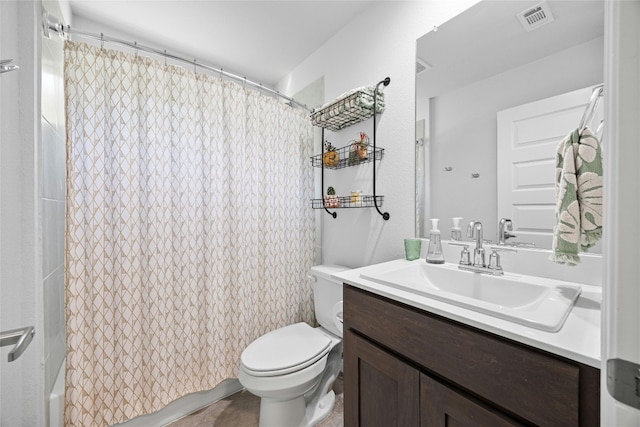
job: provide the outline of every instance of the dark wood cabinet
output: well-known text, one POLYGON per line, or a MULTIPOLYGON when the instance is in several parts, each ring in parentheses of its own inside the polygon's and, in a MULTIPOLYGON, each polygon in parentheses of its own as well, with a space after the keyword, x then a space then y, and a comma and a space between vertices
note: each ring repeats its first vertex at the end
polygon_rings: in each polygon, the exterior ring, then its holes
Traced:
POLYGON ((521 424, 500 413, 475 399, 440 383, 427 375, 420 374, 421 427, 455 427, 459 426, 478 427, 508 427, 521 426, 521 424))
POLYGON ((349 388, 345 388, 345 406, 358 408, 344 413, 351 419, 345 421, 345 425, 353 425, 373 427, 414 426, 419 424, 419 371, 355 334, 349 331, 345 331, 345 346, 344 371, 357 376, 357 381, 344 382, 349 388))
POLYGON ((492 426, 534 425, 549 426, 599 426, 600 370, 541 351, 350 286, 344 285, 344 336, 345 426, 492 426))

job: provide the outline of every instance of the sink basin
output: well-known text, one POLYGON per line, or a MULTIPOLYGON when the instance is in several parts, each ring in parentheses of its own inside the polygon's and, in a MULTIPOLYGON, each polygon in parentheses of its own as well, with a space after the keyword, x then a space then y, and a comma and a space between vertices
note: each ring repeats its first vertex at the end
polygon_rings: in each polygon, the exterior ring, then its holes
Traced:
POLYGON ((581 291, 581 286, 546 278, 506 273, 502 276, 494 276, 459 270, 456 264, 428 264, 422 261, 414 261, 393 269, 381 270, 360 273, 362 278, 409 292, 439 300, 479 312, 545 331, 556 332, 561 328, 581 291))

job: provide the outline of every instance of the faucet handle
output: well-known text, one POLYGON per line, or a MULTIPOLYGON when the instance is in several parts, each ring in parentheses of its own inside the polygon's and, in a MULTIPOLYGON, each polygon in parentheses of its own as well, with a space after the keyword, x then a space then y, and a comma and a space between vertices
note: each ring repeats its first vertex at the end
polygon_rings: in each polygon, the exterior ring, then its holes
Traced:
POLYGON ((471 265, 470 257, 470 253, 468 249, 468 246, 465 246, 461 252, 460 258, 460 262, 458 262, 462 265, 471 265))
POLYGON ((490 255, 489 259, 488 268, 499 268, 500 266, 500 256, 497 251, 493 250, 490 255))
POLYGON ((512 234, 507 231, 503 231, 503 238, 505 242, 507 239, 517 237, 517 235, 512 234))
POLYGON ((502 246, 497 247, 495 246, 489 246, 492 251, 489 257, 489 262, 487 268, 494 270, 494 274, 502 274, 503 269, 500 263, 500 257, 499 252, 519 252, 514 248, 510 248, 502 246))
POLYGON ((500 256, 496 250, 493 250, 490 255, 489 258, 489 262, 487 266, 487 268, 497 271, 501 271, 503 270, 500 263, 500 256))
POLYGON ((469 246, 470 244, 469 242, 465 242, 459 241, 461 242, 448 242, 449 245, 463 247, 462 251, 461 251, 459 264, 462 265, 471 265, 470 256, 469 246))

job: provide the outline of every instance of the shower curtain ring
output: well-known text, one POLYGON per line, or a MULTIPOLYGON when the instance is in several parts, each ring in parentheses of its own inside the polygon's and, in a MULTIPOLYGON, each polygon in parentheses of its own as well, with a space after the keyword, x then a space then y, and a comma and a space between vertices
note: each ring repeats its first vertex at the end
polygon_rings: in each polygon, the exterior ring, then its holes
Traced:
POLYGON ((138 52, 139 50, 137 45, 137 41, 134 41, 135 54, 136 60, 138 56, 138 52))
POLYGON ((105 49, 104 48, 104 35, 105 34, 101 33, 101 38, 100 36, 101 44, 101 50, 105 49))
POLYGON ((167 53, 165 48, 164 50, 164 64, 166 68, 167 65, 167 53))

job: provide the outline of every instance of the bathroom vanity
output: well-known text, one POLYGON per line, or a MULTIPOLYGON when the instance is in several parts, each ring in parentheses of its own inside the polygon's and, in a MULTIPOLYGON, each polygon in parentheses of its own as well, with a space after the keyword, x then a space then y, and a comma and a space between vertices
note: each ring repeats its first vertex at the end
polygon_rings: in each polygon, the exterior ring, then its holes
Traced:
POLYGON ((344 340, 345 426, 449 426, 458 425, 491 426, 535 425, 550 426, 597 426, 600 421, 599 323, 598 318, 599 307, 589 304, 589 289, 584 300, 578 301, 562 330, 556 333, 540 331, 455 307, 441 302, 417 297, 409 299, 399 291, 362 279, 357 269, 341 276, 344 280, 344 340))

